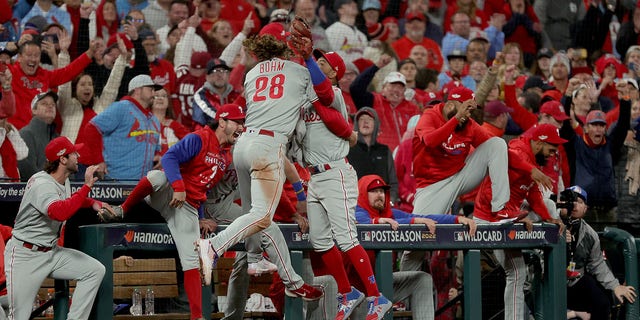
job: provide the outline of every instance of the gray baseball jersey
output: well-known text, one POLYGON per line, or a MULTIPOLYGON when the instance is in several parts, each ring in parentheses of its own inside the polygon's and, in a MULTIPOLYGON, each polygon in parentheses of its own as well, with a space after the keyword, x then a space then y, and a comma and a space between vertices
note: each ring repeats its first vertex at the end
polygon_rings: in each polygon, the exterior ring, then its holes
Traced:
MULTIPOLYGON (((349 149, 349 142, 331 133, 315 110, 313 106, 307 106, 304 110, 303 118, 306 126, 306 134, 303 143, 304 152, 303 153, 306 165, 315 165, 322 164, 342 159, 348 155, 349 149)), ((333 86, 334 96, 334 100, 331 107, 339 111, 346 120, 348 115, 346 106, 340 88, 333 86)))
POLYGON ((245 93, 247 108, 245 127, 252 128, 266 129, 290 137, 300 116, 300 110, 307 105, 318 99, 311 83, 309 71, 304 67, 294 62, 274 58, 270 60, 259 63, 247 73, 245 81, 245 93))
POLYGON ((48 173, 42 171, 33 175, 27 184, 15 223, 12 237, 7 244, 4 254, 9 302, 9 319, 25 320, 29 318, 32 306, 31 302, 34 298, 43 281, 48 277, 56 279, 78 280, 68 316, 69 319, 88 319, 97 292, 105 272, 104 266, 93 258, 77 250, 56 246, 62 222, 51 219, 48 215, 48 208, 53 202, 67 199, 71 197, 70 184, 68 178, 64 185, 60 184, 48 173))
POLYGON ((284 167, 286 145, 293 132, 302 112, 302 108, 317 100, 317 96, 313 88, 308 70, 295 62, 275 58, 259 63, 248 72, 245 81, 245 96, 247 103, 247 109, 245 125, 246 131, 238 140, 234 148, 233 156, 239 183, 239 188, 245 215, 240 216, 223 231, 210 240, 212 246, 218 255, 222 255, 228 248, 239 241, 268 228, 281 196, 283 184, 285 180, 284 167))
MULTIPOLYGON (((347 141, 331 133, 312 107, 305 108, 304 118, 306 126, 306 132, 303 142, 303 153, 305 161, 311 168, 311 178, 309 184, 307 202, 308 206, 309 236, 314 249, 321 251, 329 250, 334 244, 334 239, 341 251, 346 251, 359 244, 355 224, 355 209, 358 193, 356 171, 344 160, 349 151, 349 146, 347 141)), ((334 98, 331 107, 341 112, 346 120, 347 114, 347 109, 340 89, 334 86, 334 98)))

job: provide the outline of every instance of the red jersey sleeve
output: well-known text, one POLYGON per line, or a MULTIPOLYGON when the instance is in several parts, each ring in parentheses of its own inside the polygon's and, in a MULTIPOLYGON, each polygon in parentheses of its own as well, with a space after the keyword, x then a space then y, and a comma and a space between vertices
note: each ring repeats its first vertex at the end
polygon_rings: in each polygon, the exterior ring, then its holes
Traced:
POLYGON ((11 117, 15 114, 16 110, 16 103, 15 96, 12 90, 2 90, 2 97, 0 101, 0 118, 7 118, 11 117))
POLYGON ((452 134, 459 123, 457 119, 454 117, 447 121, 444 125, 440 126, 432 120, 432 118, 427 115, 421 117, 416 127, 416 135, 420 140, 424 144, 428 147, 434 147, 446 141, 450 134, 452 134))
POLYGON ((62 200, 55 201, 50 204, 47 210, 48 216, 53 219, 59 221, 64 221, 68 219, 73 216, 76 212, 86 204, 86 200, 91 189, 88 185, 83 185, 79 190, 74 193, 70 198, 62 200))
POLYGON ((524 131, 525 131, 537 124, 538 120, 537 116, 528 110, 518 103, 516 93, 515 85, 505 85, 504 87, 505 101, 508 107, 511 107, 514 111, 510 114, 515 123, 524 131))
POLYGON ((335 135, 344 139, 348 139, 352 133, 352 128, 351 126, 338 110, 323 105, 320 101, 316 100, 313 104, 314 108, 328 129, 335 135))
POLYGON ((86 53, 81 55, 65 67, 53 70, 50 74, 50 86, 53 87, 58 86, 67 82, 71 81, 85 69, 91 62, 91 59, 86 53))
POLYGON ((508 160, 509 168, 513 169, 520 172, 525 172, 529 173, 536 167, 533 165, 516 150, 509 148, 508 153, 508 160))
POLYGON ((540 216, 544 220, 548 220, 552 219, 545 204, 541 193, 537 185, 534 185, 529 191, 527 195, 527 200, 534 212, 540 216))
POLYGON ((333 87, 330 80, 329 79, 325 77, 324 81, 318 85, 314 85, 314 90, 316 93, 318 97, 320 102, 324 105, 329 106, 333 103, 334 98, 334 94, 333 87))
POLYGON ((105 161, 102 154, 103 146, 102 135, 97 128, 93 123, 89 122, 84 128, 83 133, 86 139, 86 143, 79 153, 81 154, 80 161, 82 164, 91 165, 100 163, 105 161))

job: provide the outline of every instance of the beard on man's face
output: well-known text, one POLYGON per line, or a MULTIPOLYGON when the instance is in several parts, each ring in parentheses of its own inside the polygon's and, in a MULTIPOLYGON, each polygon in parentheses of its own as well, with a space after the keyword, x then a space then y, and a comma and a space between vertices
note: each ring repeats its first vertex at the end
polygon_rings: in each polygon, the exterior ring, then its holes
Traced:
POLYGON ((447 120, 449 120, 454 117, 455 117, 456 113, 457 115, 457 111, 455 108, 453 109, 449 112, 446 114, 447 118, 447 120))
POLYGON ((539 166, 543 167, 545 166, 547 162, 547 158, 542 154, 536 154, 535 156, 536 162, 539 166))
POLYGON ((382 211, 383 209, 384 211, 384 200, 380 199, 377 199, 373 201, 372 206, 374 209, 382 211))

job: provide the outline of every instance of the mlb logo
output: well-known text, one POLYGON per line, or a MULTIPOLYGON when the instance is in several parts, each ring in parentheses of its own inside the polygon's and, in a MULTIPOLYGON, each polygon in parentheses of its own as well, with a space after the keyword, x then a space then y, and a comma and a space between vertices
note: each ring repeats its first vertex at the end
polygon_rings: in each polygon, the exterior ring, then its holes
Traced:
POLYGON ((372 231, 365 231, 367 232, 363 232, 362 235, 363 241, 372 241, 371 232, 372 231))
POLYGON ((464 232, 460 231, 456 232, 454 232, 454 241, 464 241, 464 232))
POLYGON ((292 233, 292 241, 296 241, 298 242, 302 241, 302 233, 300 232, 296 232, 292 233))

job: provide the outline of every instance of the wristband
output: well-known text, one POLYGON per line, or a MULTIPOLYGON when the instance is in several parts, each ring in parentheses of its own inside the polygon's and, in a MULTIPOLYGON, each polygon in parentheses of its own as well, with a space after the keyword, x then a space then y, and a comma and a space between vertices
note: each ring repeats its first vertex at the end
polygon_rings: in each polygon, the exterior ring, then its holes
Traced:
POLYGON ((306 194, 304 193, 304 189, 301 181, 297 181, 297 182, 292 183, 292 185, 298 201, 306 201, 306 194))

